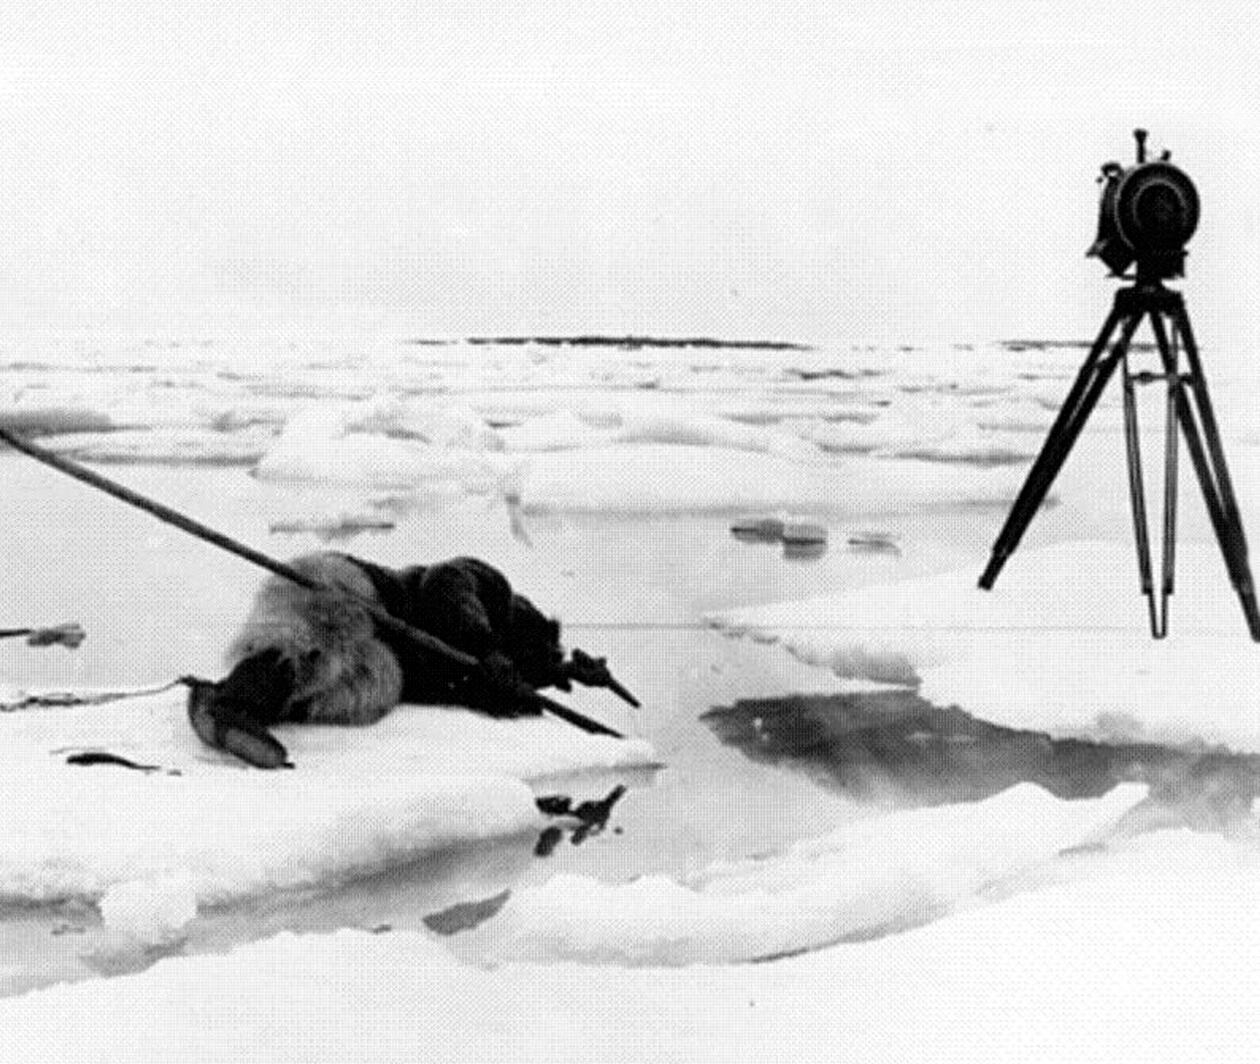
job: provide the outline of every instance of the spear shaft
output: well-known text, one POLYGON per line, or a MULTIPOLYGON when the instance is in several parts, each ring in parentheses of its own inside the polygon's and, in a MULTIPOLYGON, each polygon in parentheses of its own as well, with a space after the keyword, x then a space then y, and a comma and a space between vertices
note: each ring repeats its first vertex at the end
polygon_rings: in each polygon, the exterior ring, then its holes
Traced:
MULTIPOLYGON (((291 566, 276 560, 188 516, 4 428, 0 426, 0 441, 42 463, 147 513, 164 522, 310 590, 340 594, 354 601, 382 628, 422 649, 470 670, 481 667, 478 659, 391 615, 377 603, 345 588, 315 580, 291 566)), ((527 696, 540 708, 591 733, 623 738, 620 733, 535 691, 530 691, 527 696)))

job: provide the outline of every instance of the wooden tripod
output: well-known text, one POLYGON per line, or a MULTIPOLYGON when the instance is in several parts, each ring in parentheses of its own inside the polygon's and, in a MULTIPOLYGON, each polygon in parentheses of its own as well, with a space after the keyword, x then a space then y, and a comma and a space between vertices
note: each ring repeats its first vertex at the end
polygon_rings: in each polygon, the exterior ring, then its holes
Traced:
POLYGON ((1160 279, 1139 279, 1137 284, 1117 290, 1111 311, 1092 346, 997 539, 978 586, 991 589, 1007 558, 1013 553, 1117 367, 1124 366, 1124 416, 1130 492, 1142 593, 1147 597, 1153 637, 1162 638, 1167 634, 1168 600, 1174 590, 1178 425, 1184 438, 1232 585, 1238 595, 1252 640, 1260 641, 1260 620, 1243 527, 1199 355, 1182 294, 1164 286, 1160 279), (1135 385, 1164 380, 1167 386, 1162 571, 1157 597, 1153 576, 1137 420, 1135 385), (1128 359, 1129 345, 1142 321, 1149 316, 1164 372, 1158 374, 1131 372, 1128 359), (1184 348, 1187 366, 1184 372, 1179 365, 1179 345, 1184 348))

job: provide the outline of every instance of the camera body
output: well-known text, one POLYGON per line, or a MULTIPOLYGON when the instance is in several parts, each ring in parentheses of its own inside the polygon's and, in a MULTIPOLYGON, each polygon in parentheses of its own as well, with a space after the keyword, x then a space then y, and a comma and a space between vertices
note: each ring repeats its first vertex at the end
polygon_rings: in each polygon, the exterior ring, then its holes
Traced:
POLYGON ((1103 184, 1097 238, 1086 255, 1100 258, 1113 275, 1120 276, 1136 262, 1138 280, 1156 281, 1184 275, 1185 246, 1197 228, 1200 208, 1197 190, 1188 175, 1168 161, 1170 153, 1164 152, 1159 160, 1147 161, 1145 155, 1146 130, 1134 130, 1137 147, 1137 163, 1127 169, 1117 162, 1104 163, 1099 181, 1103 184))

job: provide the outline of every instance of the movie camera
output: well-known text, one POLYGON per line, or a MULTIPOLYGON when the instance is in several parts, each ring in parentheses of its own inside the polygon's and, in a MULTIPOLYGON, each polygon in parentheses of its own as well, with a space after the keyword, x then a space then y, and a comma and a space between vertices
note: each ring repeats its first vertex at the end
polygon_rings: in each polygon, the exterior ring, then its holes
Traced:
POLYGON ((1136 282, 1117 290, 1110 312, 1072 386, 995 543, 979 587, 991 589, 1007 558, 1013 553, 1117 367, 1122 369, 1124 422, 1130 498, 1136 540, 1141 590, 1147 599, 1152 635, 1158 639, 1167 634, 1168 604, 1174 585, 1179 433, 1184 439, 1227 570, 1253 640, 1260 641, 1260 619, 1241 519, 1197 347, 1182 294, 1163 285, 1165 279, 1184 275, 1185 247, 1199 225, 1199 195, 1186 173, 1170 163, 1167 151, 1154 161, 1146 160, 1146 130, 1137 129, 1137 163, 1128 169, 1113 161, 1103 165, 1098 235, 1086 254, 1100 258, 1113 274, 1136 282), (1162 576, 1156 596, 1142 467, 1135 389, 1159 381, 1166 386, 1166 405, 1162 576), (1140 324, 1149 318, 1162 373, 1131 368, 1130 343, 1140 324), (1134 275, 1124 272, 1136 263, 1134 275))
POLYGON ((1200 207, 1197 190, 1188 176, 1169 161, 1170 153, 1165 150, 1157 161, 1146 161, 1146 131, 1140 129, 1133 132, 1137 143, 1137 164, 1127 169, 1114 160, 1103 164, 1099 180, 1102 186, 1097 238, 1086 254, 1101 259, 1114 275, 1123 277, 1125 269, 1137 262, 1137 277, 1150 279, 1179 277, 1184 275, 1185 247, 1198 226, 1200 207))

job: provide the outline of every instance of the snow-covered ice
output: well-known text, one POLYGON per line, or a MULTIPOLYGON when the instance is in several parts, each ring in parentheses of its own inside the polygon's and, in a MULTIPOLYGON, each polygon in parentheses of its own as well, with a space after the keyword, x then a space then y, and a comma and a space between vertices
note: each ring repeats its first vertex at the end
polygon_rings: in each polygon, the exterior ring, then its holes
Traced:
POLYGON ((597 346, 568 348, 450 343, 430 348, 369 343, 353 357, 314 342, 267 345, 265 369, 254 346, 241 340, 196 348, 122 344, 97 348, 50 340, 35 357, 14 341, 7 364, 9 402, 0 404, 0 425, 46 434, 50 447, 80 458, 108 462, 246 465, 258 476, 291 484, 352 484, 368 489, 517 494, 529 510, 634 513, 690 512, 764 506, 846 514, 877 508, 897 513, 931 504, 1007 503, 1020 484, 1008 464, 1034 453, 1039 422, 995 420, 993 401, 1046 412, 1037 401, 1049 355, 1020 356, 1000 347, 978 352, 738 351, 635 351, 634 360, 653 386, 615 371, 621 358, 597 346), (971 403, 968 373, 983 373, 985 405, 971 403), (907 367, 934 361, 946 368, 908 382, 907 367), (850 405, 850 419, 832 421, 838 400, 850 405), (839 361, 854 367, 841 377, 832 372, 839 361), (900 371, 901 391, 888 383, 900 371))
POLYGON ((1125 843, 1109 866, 1080 855, 1080 873, 910 931, 764 964, 626 968, 564 963, 462 964, 429 935, 348 931, 326 936, 282 935, 223 955, 166 960, 137 975, 50 989, 0 1003, 0 1035, 28 1061, 363 1061, 428 1059, 494 1061, 658 1061, 745 1060, 936 1062, 1252 1060, 1260 1011, 1260 893, 1254 889, 1258 857, 1216 837, 1186 834, 1125 843))
MULTIPOLYGON (((1181 545, 1169 640, 1150 642, 1126 526, 1096 538, 1123 507, 1068 469, 1047 537, 1016 552, 991 593, 975 589, 986 548, 1069 384, 1080 349, 999 344, 925 349, 710 349, 238 338, 199 343, 15 342, 0 352, 0 420, 73 457, 138 467, 201 467, 182 505, 270 551, 295 553, 363 525, 376 533, 351 547, 394 565, 478 547, 567 618, 588 650, 617 638, 632 688, 651 692, 627 742, 591 738, 550 720, 499 722, 455 709, 401 709, 371 729, 280 728, 298 770, 264 775, 196 745, 177 690, 95 705, 0 714, 0 789, 11 815, 0 848, 5 941, 56 941, 68 953, 86 918, 21 932, 31 914, 78 904, 100 917, 84 937, 136 942, 147 971, 38 989, 0 1003, 1 1055, 30 1060, 478 1060, 933 1059, 1245 1059, 1253 1048, 1259 967, 1256 815, 1192 833, 1138 782, 1068 801, 1026 782, 977 801, 890 810, 849 800, 721 744, 697 719, 722 700, 895 683, 983 720, 1049 735, 1260 751, 1254 656, 1215 547, 1194 537, 1181 545), (510 836, 524 855, 442 904, 494 903, 441 940, 414 928, 250 939, 276 930, 250 908, 354 884, 510 836), (668 766, 623 804, 625 832, 546 860, 529 857, 543 821, 534 797, 573 781, 651 779, 658 756, 668 766), (809 569, 729 537, 730 515, 787 514, 831 532, 832 549, 809 569), (220 941, 196 937, 210 910, 241 912, 241 932, 220 941), (154 769, 67 765, 66 756, 102 750, 154 769), (897 552, 845 551, 871 529, 897 552), (666 830, 679 840, 648 859, 634 856, 666 830), (646 815, 666 824, 634 838, 646 815)), ((127 662, 145 644, 162 680, 209 658, 247 598, 246 579, 187 571, 189 602, 169 603, 169 540, 110 517, 96 533, 135 536, 142 550, 116 549, 66 591, 91 589, 88 641, 74 661, 127 662), (166 651, 158 624, 190 626, 166 651), (115 565, 138 566, 143 582, 114 574, 115 565)), ((75 503, 35 491, 28 522, 75 534, 75 503)), ((13 538, 14 584, 64 554, 13 538)), ((1235 464, 1245 502, 1258 479, 1253 447, 1235 464)), ((50 982, 15 961, 0 972, 13 988, 50 982)), ((1090 432, 1115 435, 1115 403, 1106 397, 1090 432)), ((1231 459, 1253 428, 1227 421, 1231 459)), ((374 926, 333 909, 321 926, 374 926)), ((34 668, 6 647, 10 669, 34 668)))
POLYGON ((325 887, 406 864, 442 848, 535 831, 542 825, 530 783, 578 774, 649 767, 655 755, 646 742, 591 736, 549 717, 505 722, 445 707, 401 707, 370 729, 282 726, 276 730, 300 769, 268 773, 247 770, 226 755, 201 747, 187 724, 183 689, 72 708, 21 711, 0 715, 0 790, 11 813, 0 847, 0 898, 9 905, 108 899, 117 913, 120 886, 180 881, 200 906, 226 904, 276 891, 325 887), (66 760, 75 754, 103 752, 125 758, 149 772, 112 765, 73 765, 66 760))
POLYGON ((895 467, 877 460, 822 466, 769 454, 718 447, 695 448, 674 444, 631 444, 537 455, 524 472, 520 498, 527 511, 658 513, 784 509, 842 515, 908 511, 926 506, 975 503, 1001 504, 1014 499, 1020 485, 1014 476, 998 471, 943 467, 934 463, 898 462, 895 467))
POLYGON ((994 723, 1051 730, 1060 734, 1121 734, 1149 739, 1222 743, 1241 750, 1260 750, 1260 715, 1256 711, 1255 691, 1260 690, 1260 656, 1250 638, 1215 544, 1182 544, 1178 553, 1179 583, 1170 605, 1171 638, 1153 642, 1145 630, 1146 602, 1139 592, 1133 546, 1116 542, 1077 541, 1015 553, 989 592, 976 587, 980 567, 810 599, 714 613, 709 620, 725 632, 778 643, 804 660, 827 666, 843 677, 917 686, 924 697, 940 706, 955 705, 994 723))
POLYGON ((198 905, 195 888, 188 876, 173 874, 168 876, 125 881, 107 889, 97 903, 105 927, 125 934, 146 944, 165 945, 178 939, 186 925, 196 918, 198 905))
POLYGON ((1144 786, 1122 786, 1093 801, 1061 802, 1034 785, 1020 785, 982 803, 897 813, 799 844, 770 857, 713 865, 684 883, 664 876, 643 877, 624 885, 609 885, 585 877, 556 875, 543 885, 518 890, 486 933, 493 941, 487 953, 500 961, 516 960, 635 964, 680 964, 746 961, 797 952, 849 938, 868 937, 934 918, 967 903, 983 890, 1009 887, 1053 861, 1063 850, 1101 838, 1147 794, 1144 786))

